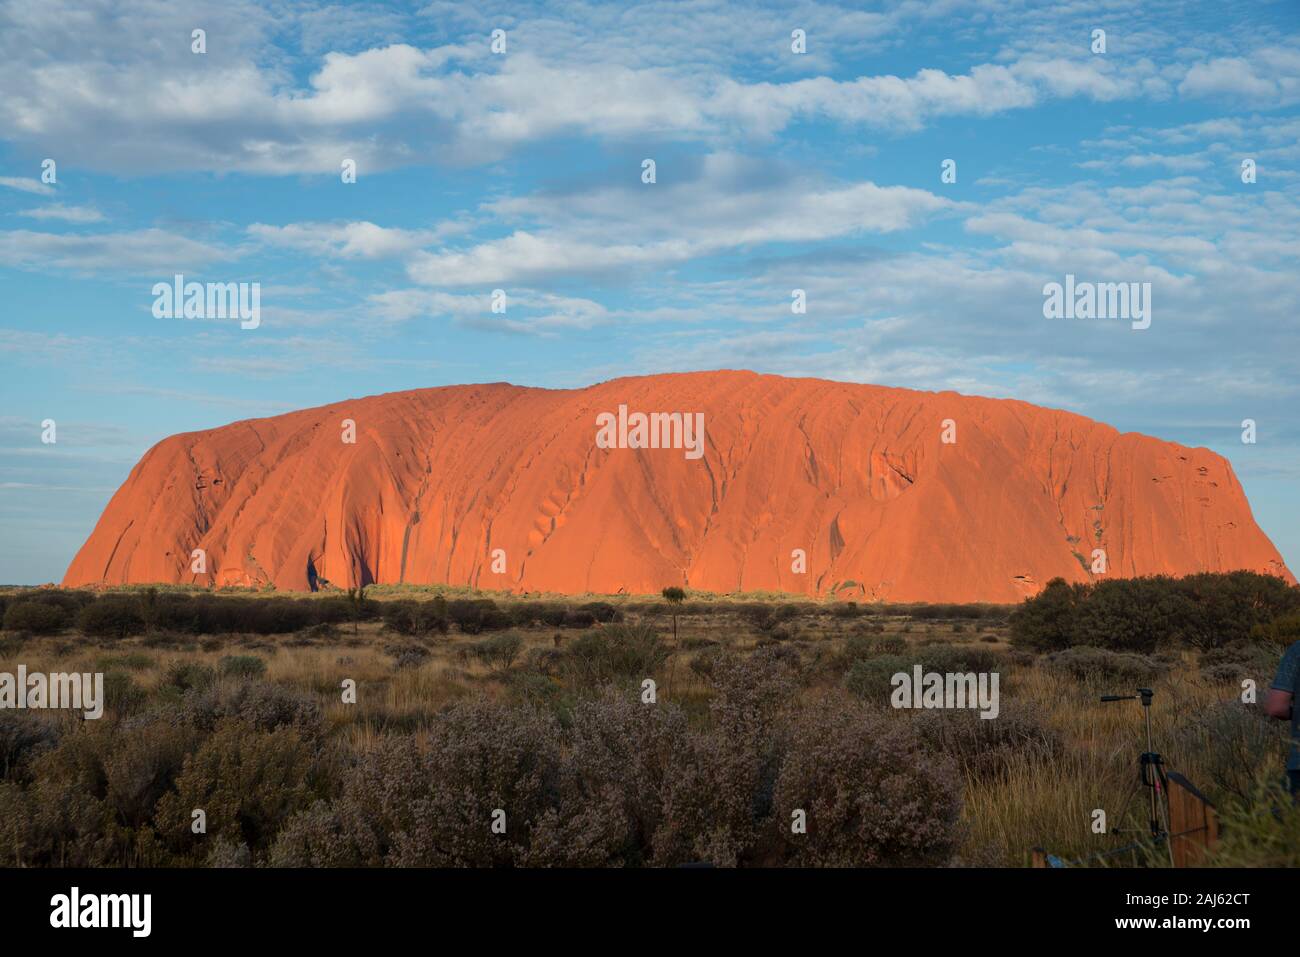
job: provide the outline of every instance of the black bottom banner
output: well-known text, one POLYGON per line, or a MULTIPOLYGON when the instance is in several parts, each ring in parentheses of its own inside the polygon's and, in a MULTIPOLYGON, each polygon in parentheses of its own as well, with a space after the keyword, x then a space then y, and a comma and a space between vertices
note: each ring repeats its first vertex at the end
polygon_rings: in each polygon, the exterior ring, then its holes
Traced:
POLYGON ((557 932, 572 942, 575 933, 605 942, 671 940, 687 929, 697 941, 713 938, 731 945, 750 939, 770 945, 781 936, 822 937, 832 929, 865 941, 918 932, 944 947, 952 940, 1006 944, 1016 941, 1075 942, 1102 939, 1188 940, 1193 934, 1227 947, 1236 942, 1294 939, 1297 882, 1292 872, 1256 870, 770 870, 736 871, 690 868, 667 871, 223 870, 0 870, 0 912, 7 941, 76 935, 82 943, 113 940, 128 946, 180 946, 278 942, 335 945, 351 940, 374 942, 376 935, 428 933, 435 924, 440 942, 459 930, 484 935, 496 945, 515 936, 533 947, 557 932))

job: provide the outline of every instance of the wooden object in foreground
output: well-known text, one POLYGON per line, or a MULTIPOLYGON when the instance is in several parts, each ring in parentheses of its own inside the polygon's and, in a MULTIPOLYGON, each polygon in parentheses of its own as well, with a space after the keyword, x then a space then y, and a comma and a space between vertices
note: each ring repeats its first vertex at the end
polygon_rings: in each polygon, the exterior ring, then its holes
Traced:
POLYGON ((1176 772, 1168 772, 1169 826, 1174 867, 1193 867, 1202 865, 1204 860, 1217 844, 1219 833, 1219 826, 1214 806, 1185 777, 1176 772))

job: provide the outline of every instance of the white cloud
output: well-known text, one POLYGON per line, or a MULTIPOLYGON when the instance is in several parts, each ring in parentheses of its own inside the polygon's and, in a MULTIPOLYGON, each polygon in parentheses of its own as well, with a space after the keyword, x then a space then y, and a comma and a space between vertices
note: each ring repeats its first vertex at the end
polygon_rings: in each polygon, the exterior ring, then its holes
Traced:
POLYGON ((316 255, 363 259, 398 258, 462 231, 465 227, 455 223, 448 223, 433 229, 415 230, 382 227, 367 221, 340 224, 316 223, 298 223, 280 226, 257 223, 249 226, 247 232, 253 238, 268 245, 305 251, 316 255))
POLYGON ((104 217, 100 211, 91 206, 74 206, 62 204, 53 204, 49 206, 41 207, 18 211, 18 215, 39 219, 52 219, 81 224, 103 221, 104 217))
POLYGON ((25 192, 41 195, 52 195, 56 192, 53 187, 36 179, 15 177, 0 177, 0 185, 9 188, 25 192))
MULTIPOLYGON (((323 37, 343 37, 343 23, 322 34, 322 11, 272 11, 241 1, 203 11, 213 43, 205 57, 188 52, 191 11, 139 3, 111 16, 102 10, 12 14, 0 36, 0 128, 8 139, 77 154, 89 167, 119 172, 194 170, 337 174, 342 157, 357 160, 364 173, 437 161, 492 162, 524 143, 569 134, 608 140, 638 136, 721 145, 776 134, 795 122, 827 120, 856 127, 910 132, 947 116, 986 116, 1061 99, 1167 98, 1172 92, 1168 65, 1137 57, 1096 57, 1081 47, 1036 41, 1000 62, 974 60, 967 69, 921 69, 909 75, 835 75, 834 56, 869 51, 897 41, 907 25, 941 14, 902 3, 880 15, 813 3, 796 14, 810 31, 812 53, 805 60, 788 53, 789 15, 712 0, 694 5, 689 15, 651 3, 615 11, 587 3, 567 9, 523 9, 507 15, 513 43, 508 57, 492 57, 478 26, 427 48, 401 42, 317 55, 323 37), (272 48, 269 38, 297 24, 305 41, 302 53, 272 48), (139 44, 131 24, 147 17, 155 36, 182 39, 139 44), (88 136, 98 144, 94 152, 76 149, 88 136)), ((1190 97, 1234 91, 1239 95, 1291 98, 1297 93, 1297 51, 1275 44, 1247 58, 1222 57, 1187 67, 1179 89, 1190 97)), ((388 12, 381 28, 366 29, 352 16, 352 35, 377 44, 398 33, 399 18, 388 12)), ((438 20, 435 36, 456 19, 438 20)))
POLYGON ((53 234, 24 230, 0 231, 0 265, 37 270, 66 270, 83 273, 109 272, 134 274, 151 273, 162 275, 234 258, 232 251, 159 229, 144 229, 135 231, 86 235, 53 234))
POLYGON ((1259 106, 1270 107, 1291 104, 1300 100, 1300 49, 1284 47, 1267 47, 1255 52, 1249 59, 1241 57, 1221 57, 1193 65, 1179 85, 1180 94, 1191 97, 1224 97, 1240 101, 1257 101, 1259 106))
POLYGON ((426 289, 402 289, 373 295, 368 300, 385 320, 400 322, 416 319, 434 319, 449 318, 462 324, 488 330, 544 335, 566 330, 587 329, 615 318, 604 306, 590 299, 564 296, 528 289, 511 290, 506 296, 504 313, 493 313, 491 295, 452 294, 426 289))
POLYGON ((485 208, 504 222, 540 222, 541 229, 521 228, 500 239, 487 240, 463 249, 447 249, 414 255, 408 268, 411 279, 430 286, 460 286, 548 278, 565 274, 617 270, 646 265, 680 263, 734 249, 783 242, 808 242, 901 230, 960 207, 952 201, 923 190, 866 183, 825 185, 801 180, 762 181, 763 170, 725 153, 707 158, 698 178, 675 185, 659 183, 628 188, 604 187, 563 194, 539 194, 502 200, 485 208))

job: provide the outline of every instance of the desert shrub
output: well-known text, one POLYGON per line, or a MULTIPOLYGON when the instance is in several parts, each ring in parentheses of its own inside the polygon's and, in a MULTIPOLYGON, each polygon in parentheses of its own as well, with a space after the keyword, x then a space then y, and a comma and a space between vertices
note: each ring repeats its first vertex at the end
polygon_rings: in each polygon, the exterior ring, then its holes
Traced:
POLYGON ((140 671, 149 670, 157 667, 157 662, 152 656, 139 652, 130 652, 123 654, 102 656, 96 663, 96 670, 104 671, 116 668, 132 671, 140 671))
POLYGON ((713 649, 715 663, 711 671, 710 684, 714 693, 709 706, 714 718, 729 723, 743 716, 769 728, 776 716, 789 702, 797 686, 797 677, 791 666, 790 656, 781 649, 768 646, 746 654, 724 648, 713 649))
POLYGON ((398 645, 389 645, 384 648, 385 653, 394 658, 394 669, 399 670, 421 666, 430 658, 430 652, 424 647, 417 644, 402 644, 398 645))
POLYGON ((1225 684, 1234 684, 1240 681, 1246 674, 1241 663, 1234 662, 1202 667, 1200 673, 1205 680, 1216 683, 1225 684))
POLYGON ((477 634, 487 631, 499 630, 510 625, 510 616, 497 607, 495 603, 488 599, 458 599, 447 603, 447 618, 456 625, 463 634, 477 634))
POLYGON ((1248 805, 1261 771, 1273 768, 1280 776, 1283 760, 1289 745, 1289 727, 1283 722, 1268 718, 1261 709, 1234 701, 1220 703, 1198 711, 1173 729, 1165 744, 1172 766, 1188 769, 1188 777, 1216 804, 1248 805))
POLYGON ((561 666, 565 674, 578 686, 593 687, 612 682, 638 681, 650 676, 667 660, 668 650, 651 625, 614 624, 576 638, 565 650, 561 666))
POLYGON ((218 666, 220 674, 227 677, 244 678, 256 678, 264 674, 266 670, 266 663, 264 659, 251 655, 230 655, 222 657, 219 661, 218 666))
POLYGON ((162 594, 158 598, 152 611, 151 628, 195 634, 200 631, 198 619, 199 615, 194 598, 188 595, 178 594, 162 594))
POLYGON ((595 622, 606 623, 619 622, 623 620, 623 615, 614 605, 604 602, 590 602, 579 607, 578 611, 591 614, 595 622))
MULTIPOLYGON (((297 632, 323 621, 352 621, 355 615, 355 606, 345 599, 324 599, 320 600, 276 598, 230 597, 204 595, 195 597, 185 596, 168 596, 158 600, 155 616, 159 627, 197 634, 235 633, 269 635, 297 632)), ((371 601, 364 606, 363 618, 370 614, 371 601)))
POLYGON ((33 759, 52 748, 58 743, 60 736, 58 724, 44 714, 0 708, 0 780, 24 780, 29 777, 30 765, 33 759))
POLYGON ((120 716, 132 714, 141 708, 148 699, 147 692, 136 685, 130 674, 119 670, 108 670, 103 673, 104 705, 106 710, 120 716))
POLYGON ((145 630, 157 627, 160 602, 160 596, 157 587, 150 587, 138 594, 136 602, 145 630))
POLYGON ((1300 612, 1300 589, 1275 576, 1242 571, 1227 573, 1202 573, 1177 579, 1166 576, 1102 580, 1092 584, 1069 584, 1060 578, 1049 582, 1043 592, 1021 604, 1009 618, 1013 643, 1040 650, 1054 650, 1074 645, 1088 645, 1122 651, 1149 652, 1164 644, 1180 644, 1205 649, 1247 638, 1255 627, 1265 627, 1278 618, 1300 612))
POLYGON ((911 675, 915 659, 902 655, 880 655, 875 657, 859 659, 853 662, 845 676, 843 684, 849 692, 860 699, 878 704, 887 704, 892 689, 891 682, 893 675, 900 673, 911 675))
POLYGON ((422 629, 418 633, 426 634, 439 633, 445 634, 448 630, 449 626, 446 600, 439 595, 430 600, 419 603, 417 607, 416 624, 418 629, 422 629))
POLYGON ((687 752, 687 721, 679 707, 666 703, 647 708, 635 695, 621 694, 608 690, 600 696, 576 703, 570 717, 568 742, 571 766, 584 792, 599 795, 602 800, 613 804, 623 824, 622 840, 610 845, 612 862, 633 867, 647 863, 654 836, 662 825, 670 766, 687 752))
POLYGON ((140 642, 147 648, 193 648, 195 644, 193 636, 168 630, 155 629, 146 633, 140 642))
POLYGON ((482 704, 453 705, 428 731, 428 744, 417 771, 418 793, 403 815, 405 827, 394 836, 388 862, 400 866, 490 866, 515 865, 596 866, 616 861, 626 842, 627 823, 612 795, 584 787, 565 759, 560 728, 553 718, 537 710, 482 704), (507 813, 505 833, 493 833, 491 825, 499 809, 507 813))
POLYGON ((497 631, 511 627, 511 618, 509 614, 501 609, 492 602, 486 601, 483 606, 479 621, 480 631, 497 631))
POLYGON ((1254 627, 1268 625, 1277 619, 1300 613, 1300 587, 1290 585, 1277 576, 1245 571, 1227 573, 1200 573, 1176 580, 1176 588, 1195 609, 1195 614, 1189 616, 1182 636, 1186 643, 1204 649, 1249 638, 1254 627))
POLYGON ((1222 867, 1257 868, 1263 867, 1292 868, 1300 867, 1300 804, 1295 804, 1281 782, 1265 780, 1257 783, 1248 801, 1228 807, 1223 816, 1222 839, 1211 861, 1213 866, 1222 867))
POLYGON ((1046 655, 1042 663, 1049 669, 1082 680, 1106 680, 1136 682, 1148 682, 1158 676, 1163 669, 1149 658, 1139 655, 1086 646, 1075 646, 1046 655))
POLYGON ((1279 617, 1266 624, 1257 624, 1252 627, 1250 634, 1251 639, 1258 643, 1268 643, 1284 648, 1295 642, 1300 640, 1300 612, 1279 617))
POLYGON ((778 625, 797 616, 796 607, 788 604, 776 605, 765 603, 754 603, 742 607, 742 616, 752 627, 761 632, 767 632, 778 625))
POLYGON ((416 805, 427 787, 428 768, 425 755, 408 734, 386 734, 358 754, 354 762, 341 772, 340 793, 331 800, 320 799, 289 817, 268 854, 267 863, 279 867, 373 867, 391 863, 396 841, 413 826, 416 805))
POLYGON ((249 636, 245 636, 240 639, 238 643, 240 647, 248 650, 261 652, 267 655, 274 655, 278 653, 284 642, 265 640, 257 637, 249 636))
POLYGON ((267 846, 284 822, 294 813, 312 805, 314 797, 310 789, 311 752, 296 730, 286 726, 264 733, 237 719, 224 719, 195 753, 186 757, 173 789, 159 800, 157 815, 158 831, 166 842, 178 844, 190 841, 191 809, 201 808, 206 811, 208 835, 246 844, 254 853, 267 846))
MULTIPOLYGON (((330 641, 337 640, 341 633, 339 627, 331 622, 320 622, 309 627, 293 638, 286 641, 286 645, 290 647, 301 647, 313 645, 321 641, 330 641)), ((218 650, 222 646, 218 641, 212 648, 204 647, 205 652, 218 650)), ((200 643, 202 647, 210 642, 206 641, 200 643)))
POLYGON ((690 660, 689 667, 692 673, 711 681, 717 661, 726 653, 719 647, 707 647, 702 653, 695 656, 690 660))
POLYGON ((439 598, 429 602, 399 601, 383 603, 381 616, 387 629, 403 635, 414 637, 423 637, 435 633, 445 633, 448 629, 447 605, 444 599, 439 598))
POLYGON ((33 602, 59 608, 64 612, 67 621, 73 621, 84 606, 96 600, 96 594, 88 591, 43 588, 32 591, 27 591, 13 597, 9 600, 14 603, 33 602))
POLYGON ((416 602, 407 600, 401 600, 382 603, 381 617, 385 629, 404 635, 414 635, 415 631, 414 615, 416 602))
POLYGON ((804 712, 792 723, 791 738, 799 744, 786 752, 774 786, 775 823, 784 842, 787 861, 800 866, 915 866, 943 864, 956 852, 960 836, 961 784, 951 759, 928 752, 912 728, 872 709, 843 701, 804 712), (807 834, 792 835, 789 826, 797 809, 806 812, 807 834))
POLYGON ((197 634, 229 633, 243 630, 240 617, 237 613, 238 606, 232 601, 208 595, 175 599, 162 603, 158 611, 160 627, 182 630, 197 634))
POLYGON ((846 639, 843 656, 847 664, 860 659, 886 655, 903 655, 909 647, 906 640, 898 636, 888 636, 882 635, 870 636, 859 634, 853 634, 846 639))
POLYGON ((957 645, 937 643, 923 646, 915 650, 916 659, 926 672, 952 673, 993 672, 1000 668, 1004 659, 995 651, 974 645, 957 645))
POLYGON ((316 600, 314 606, 316 622, 320 624, 340 625, 352 621, 355 613, 354 605, 343 597, 330 596, 316 600))
POLYGON ((342 776, 341 793, 332 806, 332 819, 326 822, 320 818, 320 805, 316 803, 317 820, 304 822, 313 826, 304 829, 304 851, 319 856, 308 862, 317 867, 332 859, 353 865, 376 866, 391 861, 397 840, 413 826, 416 803, 427 788, 427 757, 408 735, 391 735, 382 737, 359 755, 356 761, 342 776))
POLYGON ((1261 684, 1268 684, 1276 672, 1280 657, 1276 646, 1251 640, 1238 640, 1227 644, 1204 650, 1199 657, 1199 663, 1202 673, 1213 680, 1234 680, 1244 677, 1251 677, 1261 684))
POLYGON ((84 607, 77 617, 76 626, 82 634, 95 637, 120 639, 144 632, 145 624, 138 600, 124 596, 106 596, 84 607))
POLYGON ((496 635, 476 643, 469 649, 470 653, 487 667, 501 671, 508 670, 514 662, 522 648, 523 640, 517 633, 509 632, 496 635))
POLYGON ((678 647, 684 651, 694 651, 719 647, 720 643, 716 640, 700 636, 693 636, 680 638, 678 647))
POLYGON ((542 623, 550 627, 561 627, 565 620, 567 613, 567 609, 562 606, 555 605, 545 606, 539 616, 542 623))
POLYGON ((997 615, 997 607, 980 604, 946 603, 928 603, 909 606, 907 612, 910 617, 926 621, 964 619, 980 619, 991 614, 997 615))
POLYGON ((539 602, 519 602, 508 607, 508 613, 512 624, 516 627, 529 627, 542 619, 546 606, 539 602))
POLYGON ((324 727, 321 707, 314 697, 302 692, 264 681, 253 681, 208 686, 192 691, 184 697, 180 710, 181 721, 208 733, 213 732, 221 722, 230 719, 236 720, 258 731, 270 731, 282 728, 292 728, 305 741, 316 741, 322 736, 324 727))
POLYGON ((32 600, 26 600, 10 604, 5 611, 4 626, 6 630, 24 632, 40 635, 59 633, 67 626, 69 615, 63 608, 56 604, 32 600))
POLYGON ((769 629, 766 633, 765 641, 780 643, 792 641, 799 637, 799 633, 797 629, 790 625, 786 624, 782 624, 769 629))
POLYGON ((922 740, 933 750, 949 755, 966 774, 987 780, 1002 775, 1015 761, 1050 761, 1060 757, 1064 749, 1063 737, 1048 725, 1045 714, 1035 705, 1015 703, 1002 698, 997 718, 984 719, 977 709, 943 709, 923 710, 915 713, 915 723, 922 740))
POLYGON ((106 779, 103 768, 103 754, 108 748, 111 735, 110 729, 103 723, 84 722, 75 733, 69 731, 61 736, 55 748, 43 754, 36 760, 34 769, 39 783, 55 784, 59 787, 79 790, 98 799, 103 798, 107 792, 106 779))
POLYGON ((1072 644, 1100 647, 1118 651, 1150 653, 1162 644, 1187 640, 1189 622, 1203 614, 1171 584, 1173 579, 1114 579, 1101 581, 1092 586, 1085 600, 1077 610, 1072 633, 1072 644))
POLYGON ((156 716, 114 722, 86 722, 65 733, 54 748, 45 751, 31 763, 31 787, 0 793, 0 856, 14 863, 35 866, 121 866, 154 865, 167 862, 152 837, 151 815, 156 801, 170 786, 182 756, 193 740, 193 732, 156 716), (13 820, 11 814, 22 814, 22 821, 13 820))
POLYGON ((164 678, 164 684, 178 689, 182 693, 193 690, 202 690, 210 686, 215 680, 216 674, 213 668, 200 662, 192 661, 175 661, 167 668, 164 678))
POLYGON ((218 835, 211 840, 204 864, 207 868, 248 868, 253 866, 252 852, 246 843, 232 840, 222 835, 218 835))
MULTIPOLYGON (((257 611, 248 617, 249 626, 238 630, 249 631, 256 634, 286 634, 300 631, 317 622, 314 603, 308 600, 274 599, 258 599, 248 602, 257 611)), ((362 619, 369 617, 363 605, 362 619)))
POLYGON ((565 615, 561 624, 563 628, 580 629, 589 628, 596 623, 596 617, 589 611, 579 609, 568 611, 565 615))
POLYGON ((35 757, 31 764, 32 785, 26 789, 13 782, 0 782, 0 859, 12 866, 38 866, 93 867, 117 863, 113 830, 103 802, 107 789, 102 760, 104 734, 84 727, 79 733, 64 735, 55 746, 35 757))
POLYGON ((748 656, 720 655, 711 670, 714 696, 710 704, 711 725, 690 735, 677 760, 670 766, 664 788, 663 823, 654 837, 654 860, 663 865, 705 860, 723 867, 759 861, 772 853, 773 834, 771 821, 774 787, 784 745, 777 731, 778 722, 793 696, 796 678, 787 664, 768 649, 760 649, 748 656))
POLYGON ((564 657, 564 653, 555 648, 534 648, 529 652, 526 662, 527 669, 538 674, 550 677, 557 677, 562 674, 564 657))
POLYGON ((507 690, 510 701, 517 705, 544 707, 551 706, 559 700, 562 690, 561 686, 545 674, 535 670, 522 670, 509 675, 507 682, 507 690))
POLYGON ((968 603, 954 606, 955 617, 972 620, 996 619, 1005 616, 1006 610, 996 605, 981 603, 968 603))
POLYGON ((104 806, 121 826, 138 829, 152 823, 157 803, 172 787, 182 768, 186 756, 198 748, 199 734, 185 725, 157 719, 142 723, 125 725, 116 730, 110 747, 104 747, 102 758, 105 789, 104 806))
POLYGON ((1073 627, 1076 610, 1087 590, 1082 585, 1071 585, 1061 578, 1053 578, 1037 596, 1028 599, 1013 612, 1010 618, 1011 641, 1016 646, 1048 651, 1065 648, 1073 643, 1073 627))
POLYGON ((366 860, 358 847, 353 830, 336 809, 324 800, 318 800, 310 807, 291 816, 277 835, 267 857, 268 864, 273 867, 356 867, 365 864, 379 864, 380 860, 366 860))

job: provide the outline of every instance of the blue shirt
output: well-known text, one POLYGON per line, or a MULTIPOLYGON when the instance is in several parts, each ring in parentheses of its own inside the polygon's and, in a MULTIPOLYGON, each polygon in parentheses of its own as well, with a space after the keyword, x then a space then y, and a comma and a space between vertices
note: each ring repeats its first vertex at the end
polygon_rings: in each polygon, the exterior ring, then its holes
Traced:
POLYGON ((1294 696, 1292 706, 1291 733, 1292 745, 1287 764, 1287 771, 1300 771, 1300 699, 1300 694, 1297 694, 1297 682, 1300 677, 1300 640, 1291 644, 1285 652, 1272 685, 1273 689, 1290 693, 1294 696))

